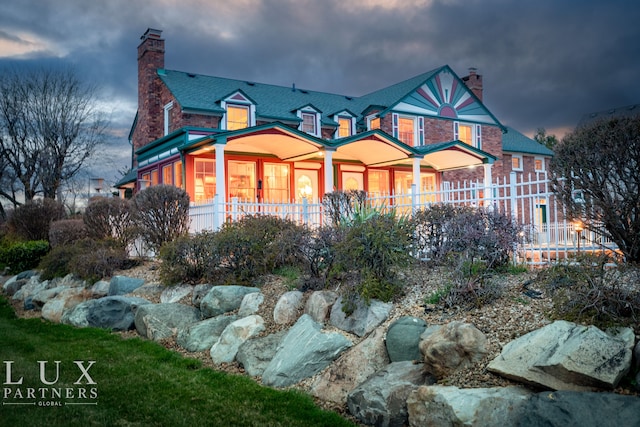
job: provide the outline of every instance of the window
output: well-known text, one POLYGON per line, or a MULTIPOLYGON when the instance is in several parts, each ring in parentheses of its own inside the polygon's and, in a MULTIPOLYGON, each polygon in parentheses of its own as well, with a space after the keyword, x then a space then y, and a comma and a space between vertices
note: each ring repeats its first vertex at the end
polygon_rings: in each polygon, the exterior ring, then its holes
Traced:
POLYGON ((226 130, 232 130, 243 129, 249 127, 249 109, 247 106, 233 105, 227 105, 227 115, 226 130))
POLYGON ((462 124, 458 122, 454 122, 454 140, 458 140, 463 142, 473 147, 481 149, 481 126, 473 124, 462 124))
POLYGON ((171 164, 163 166, 162 171, 163 178, 162 180, 163 184, 169 185, 173 185, 174 181, 174 176, 173 164, 171 164))
POLYGON ((182 163, 178 161, 162 167, 162 180, 163 184, 169 185, 173 185, 177 187, 182 188, 182 163))
POLYGON ((164 127, 163 131, 165 136, 169 134, 170 130, 170 125, 171 125, 170 121, 171 117, 171 111, 173 107, 173 102, 171 102, 164 106, 163 111, 163 115, 164 127))
POLYGON ((289 165, 285 164, 271 163, 264 163, 264 195, 260 195, 268 202, 281 203, 290 201, 290 180, 289 165))
POLYGON ((390 176, 388 170, 381 170, 369 169, 367 175, 368 191, 371 196, 390 195, 390 176))
POLYGON ((538 172, 544 172, 545 170, 545 163, 543 158, 537 157, 535 158, 534 159, 534 163, 535 171, 538 172))
POLYGON ((351 136, 352 133, 351 124, 352 121, 351 118, 345 117, 339 117, 338 120, 339 125, 338 132, 338 137, 341 138, 351 136))
POLYGON ((228 161, 228 192, 230 198, 236 197, 243 201, 254 201, 257 194, 256 189, 256 162, 234 161, 228 161))
POLYGON ((400 116, 398 122, 398 139, 404 143, 410 146, 414 146, 415 136, 415 123, 413 118, 409 117, 404 117, 400 116))
POLYGON ((182 169, 182 162, 179 161, 174 163, 174 184, 176 187, 183 188, 182 169))
POLYGON ((303 113, 301 114, 302 118, 302 131, 311 134, 316 135, 316 114, 314 113, 303 113))
POLYGON ((512 170, 517 171, 522 171, 523 169, 523 160, 521 155, 512 155, 512 170))
MULTIPOLYGON (((216 190, 215 161, 210 159, 195 159, 194 167, 195 171, 195 182, 194 195, 195 201, 199 201, 210 200, 214 198, 216 190)), ((180 169, 183 167, 180 163, 180 169)))
POLYGON ((381 123, 381 119, 378 117, 370 117, 368 121, 369 127, 368 125, 369 130, 380 129, 381 123))

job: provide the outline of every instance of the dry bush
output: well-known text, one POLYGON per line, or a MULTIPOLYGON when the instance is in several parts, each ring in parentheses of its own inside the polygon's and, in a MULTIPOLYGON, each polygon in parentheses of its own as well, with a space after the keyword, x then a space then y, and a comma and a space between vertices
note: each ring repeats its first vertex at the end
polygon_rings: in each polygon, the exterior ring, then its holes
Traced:
POLYGON ((87 237, 87 229, 82 219, 66 219, 52 222, 49 231, 49 241, 52 248, 62 245, 65 245, 84 238, 87 237))

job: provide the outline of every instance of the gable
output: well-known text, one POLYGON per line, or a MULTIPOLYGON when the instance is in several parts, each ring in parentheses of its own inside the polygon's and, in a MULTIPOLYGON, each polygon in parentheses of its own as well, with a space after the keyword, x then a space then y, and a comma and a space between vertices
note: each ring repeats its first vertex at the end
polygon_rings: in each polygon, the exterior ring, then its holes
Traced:
POLYGON ((486 108, 467 86, 448 67, 444 67, 417 88, 403 98, 393 106, 393 111, 456 120, 460 120, 501 126, 498 121, 486 108))

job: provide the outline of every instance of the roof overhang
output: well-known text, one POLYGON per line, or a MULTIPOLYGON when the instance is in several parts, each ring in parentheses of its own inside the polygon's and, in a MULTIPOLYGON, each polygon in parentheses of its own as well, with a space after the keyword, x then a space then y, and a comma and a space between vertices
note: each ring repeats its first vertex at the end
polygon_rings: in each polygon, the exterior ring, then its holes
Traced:
POLYGON ((368 166, 382 166, 405 163, 416 154, 413 149, 405 144, 383 132, 378 130, 374 130, 359 134, 336 141, 333 145, 335 149, 334 159, 353 161, 358 161, 368 166))
POLYGON ((452 141, 443 143, 416 147, 416 152, 422 156, 421 164, 430 166, 439 171, 443 171, 470 167, 493 163, 497 158, 491 154, 470 146, 462 141, 452 141))

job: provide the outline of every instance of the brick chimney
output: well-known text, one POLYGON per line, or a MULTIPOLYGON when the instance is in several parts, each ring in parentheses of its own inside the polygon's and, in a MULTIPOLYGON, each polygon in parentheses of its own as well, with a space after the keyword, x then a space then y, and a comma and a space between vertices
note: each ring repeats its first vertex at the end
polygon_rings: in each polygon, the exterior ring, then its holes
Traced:
POLYGON ((483 100, 483 88, 482 75, 477 74, 477 69, 473 67, 469 68, 469 72, 468 76, 463 77, 462 79, 468 88, 475 94, 477 98, 481 101, 483 100))
POLYGON ((162 30, 148 28, 141 38, 141 42, 138 47, 138 111, 137 124, 133 136, 133 148, 136 150, 154 140, 163 136, 163 108, 160 97, 161 85, 156 70, 164 68, 165 41, 161 37, 162 30))

